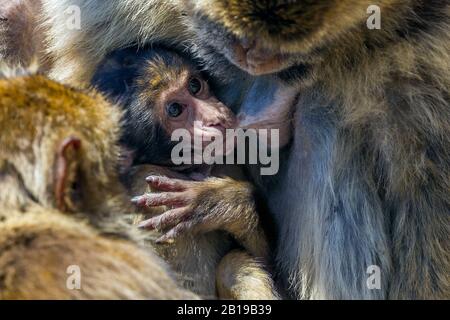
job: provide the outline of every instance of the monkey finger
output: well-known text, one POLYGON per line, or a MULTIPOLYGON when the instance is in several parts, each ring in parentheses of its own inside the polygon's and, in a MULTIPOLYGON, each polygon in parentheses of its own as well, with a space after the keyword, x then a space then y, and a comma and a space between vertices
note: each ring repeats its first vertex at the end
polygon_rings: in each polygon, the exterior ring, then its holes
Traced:
POLYGON ((182 207, 180 208, 172 209, 158 216, 142 222, 137 227, 151 230, 155 229, 159 230, 163 230, 173 226, 177 224, 180 220, 189 215, 193 211, 188 207, 182 207))
POLYGON ((175 238, 185 233, 192 228, 192 223, 188 222, 182 222, 169 231, 164 235, 158 239, 156 241, 157 244, 170 244, 174 242, 175 238))
POLYGON ((146 178, 147 183, 153 188, 160 191, 183 191, 187 189, 190 185, 190 182, 188 181, 177 179, 173 179, 168 177, 160 176, 150 176, 146 178))
POLYGON ((142 196, 137 196, 130 201, 135 205, 139 207, 150 207, 169 206, 173 206, 177 207, 182 206, 186 204, 188 200, 185 194, 180 192, 166 192, 162 193, 148 193, 142 196))

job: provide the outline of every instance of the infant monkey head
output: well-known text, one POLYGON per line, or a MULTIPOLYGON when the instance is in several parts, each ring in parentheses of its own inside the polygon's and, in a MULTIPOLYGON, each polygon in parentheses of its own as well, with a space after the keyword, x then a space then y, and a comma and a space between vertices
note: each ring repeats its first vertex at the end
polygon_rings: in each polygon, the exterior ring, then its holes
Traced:
POLYGON ((187 129, 192 135, 200 135, 204 137, 213 136, 218 132, 224 134, 226 129, 234 128, 236 121, 235 117, 229 108, 219 101, 211 90, 205 76, 201 74, 190 61, 174 53, 167 52, 162 55, 157 55, 143 66, 142 74, 136 80, 137 93, 136 97, 137 103, 133 105, 137 114, 143 114, 151 108, 165 132, 170 135, 177 129, 187 129))
POLYGON ((190 134, 192 140, 201 138, 203 142, 201 148, 209 144, 213 137, 224 137, 226 129, 233 129, 236 125, 236 117, 230 109, 217 99, 211 89, 206 77, 196 66, 192 60, 175 51, 161 48, 152 48, 139 51, 130 49, 120 50, 113 53, 100 68, 94 79, 94 83, 99 89, 119 98, 119 103, 125 110, 125 134, 122 141, 135 152, 135 164, 146 163, 165 165, 171 165, 171 151, 175 143, 171 141, 171 137, 175 130, 182 129, 190 134))

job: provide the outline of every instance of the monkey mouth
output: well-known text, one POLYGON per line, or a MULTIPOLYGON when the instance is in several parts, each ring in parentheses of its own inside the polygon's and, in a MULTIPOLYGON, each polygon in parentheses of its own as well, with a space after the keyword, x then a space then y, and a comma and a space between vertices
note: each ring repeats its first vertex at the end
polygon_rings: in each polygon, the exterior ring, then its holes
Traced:
POLYGON ((233 49, 234 55, 233 59, 237 65, 239 67, 247 72, 252 75, 257 76, 274 73, 283 69, 283 62, 284 56, 280 54, 267 49, 256 48, 255 46, 248 48, 244 48, 241 44, 236 44, 233 49))
POLYGON ((282 70, 281 55, 275 55, 270 58, 266 60, 259 60, 247 59, 247 71, 252 75, 257 76, 262 75, 269 74, 282 70))

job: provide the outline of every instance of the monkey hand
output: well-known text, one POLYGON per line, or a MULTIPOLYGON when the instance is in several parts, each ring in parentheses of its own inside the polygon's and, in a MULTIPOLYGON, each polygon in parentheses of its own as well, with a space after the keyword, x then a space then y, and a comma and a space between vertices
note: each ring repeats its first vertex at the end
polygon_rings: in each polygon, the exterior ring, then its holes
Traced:
POLYGON ((253 188, 249 183, 236 181, 229 178, 209 178, 203 181, 190 181, 157 176, 149 176, 147 181, 153 190, 159 191, 159 193, 150 193, 134 198, 131 202, 142 208, 165 206, 171 208, 164 213, 141 223, 139 227, 147 229, 156 229, 165 233, 156 243, 171 243, 179 236, 188 232, 194 234, 220 230, 227 231, 238 240, 247 237, 259 227, 259 219, 256 212, 253 188))

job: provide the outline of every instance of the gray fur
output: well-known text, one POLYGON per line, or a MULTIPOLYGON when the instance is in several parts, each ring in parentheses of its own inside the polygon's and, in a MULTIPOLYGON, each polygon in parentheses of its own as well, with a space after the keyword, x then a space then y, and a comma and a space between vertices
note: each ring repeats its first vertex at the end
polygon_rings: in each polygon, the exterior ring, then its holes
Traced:
MULTIPOLYGON (((306 83, 295 106, 295 131, 291 147, 283 150, 280 173, 275 177, 268 178, 254 177, 266 195, 271 211, 277 222, 278 236, 276 263, 279 280, 292 297, 303 299, 445 299, 450 297, 450 184, 450 86, 448 37, 449 23, 449 6, 447 1, 434 1, 425 9, 419 1, 408 1, 405 16, 392 18, 381 32, 357 31, 346 33, 335 43, 301 58, 315 63, 312 83, 306 83), (369 276, 366 269, 373 264, 381 268, 381 289, 369 289, 366 283, 369 276)), ((214 69, 214 62, 222 64, 228 50, 229 36, 204 35, 211 27, 197 11, 193 16, 201 33, 199 55, 206 53, 205 58, 214 69), (215 61, 210 47, 222 52, 215 61)), ((233 76, 222 66, 227 79, 233 76)), ((218 27, 219 34, 227 32, 218 27)))

